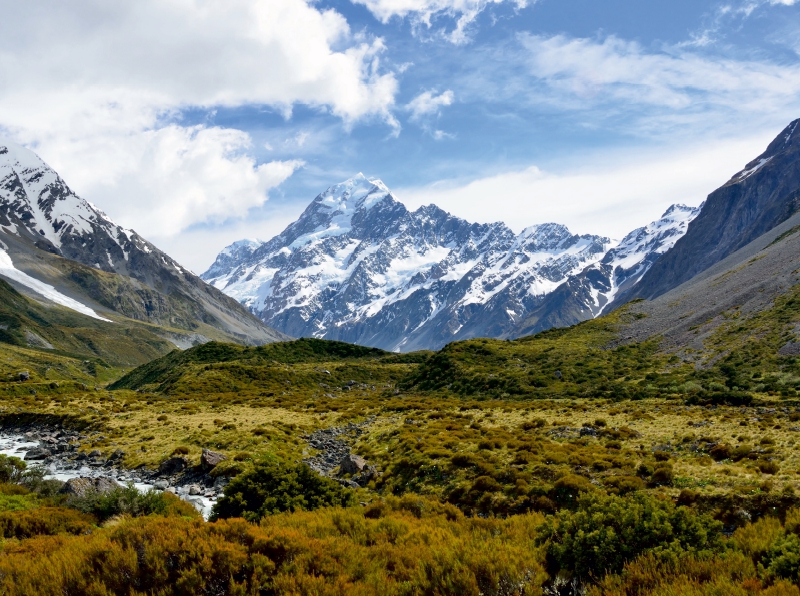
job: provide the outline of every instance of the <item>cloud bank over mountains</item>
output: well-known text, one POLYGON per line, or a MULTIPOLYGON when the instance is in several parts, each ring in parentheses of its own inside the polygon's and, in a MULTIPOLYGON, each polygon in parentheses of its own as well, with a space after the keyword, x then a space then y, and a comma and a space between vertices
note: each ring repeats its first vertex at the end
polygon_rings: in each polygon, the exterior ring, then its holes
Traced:
MULTIPOLYGON (((670 6, 664 18, 651 17, 664 6, 627 0, 602 11, 588 0, 575 0, 574 10, 556 2, 527 0, 239 0, 41 1, 31 4, 0 0, 5 19, 0 22, 0 133, 36 150, 83 195, 124 225, 135 228, 197 271, 205 268, 221 246, 243 236, 268 237, 279 232, 320 189, 360 171, 386 180, 409 205, 424 200, 444 205, 456 215, 476 221, 493 221, 521 211, 529 222, 567 203, 593 222, 592 230, 610 235, 656 217, 672 202, 696 203, 761 142, 762 135, 800 113, 800 13, 796 0, 698 0, 696 6, 670 6), (633 191, 647 171, 663 181, 664 192, 642 196, 633 191), (485 190, 497 191, 498 201, 485 201, 485 190), (706 163, 706 170, 698 173, 694 162, 706 163)), ((582 230, 581 221, 558 219, 582 230)))

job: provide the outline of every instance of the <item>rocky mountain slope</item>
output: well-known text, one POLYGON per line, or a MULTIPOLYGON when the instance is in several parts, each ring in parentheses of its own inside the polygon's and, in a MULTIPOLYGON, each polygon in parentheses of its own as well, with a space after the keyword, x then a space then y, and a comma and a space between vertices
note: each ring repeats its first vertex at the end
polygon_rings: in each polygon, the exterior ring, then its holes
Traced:
POLYGON ((436 349, 454 340, 482 336, 499 337, 513 333, 558 287, 594 266, 605 280, 605 289, 587 288, 595 307, 586 309, 584 319, 596 315, 616 292, 640 274, 685 231, 686 223, 698 210, 676 205, 660 220, 629 235, 615 253, 607 252, 614 245, 608 238, 592 235, 572 235, 565 226, 551 223, 532 226, 515 235, 504 223, 472 224, 431 205, 409 212, 380 180, 368 180, 361 174, 320 194, 294 223, 269 242, 243 240, 225 248, 202 278, 239 301, 268 324, 288 334, 340 340, 394 350, 436 349))
POLYGON ((768 332, 753 325, 765 326, 765 316, 771 315, 769 322, 780 339, 780 356, 800 356, 800 328, 783 314, 782 309, 795 305, 800 272, 797 258, 800 253, 800 212, 736 251, 688 281, 652 300, 640 300, 627 306, 627 312, 633 315, 620 330, 619 344, 639 342, 655 337, 662 337, 662 348, 681 353, 684 360, 694 361, 705 354, 704 359, 713 361, 714 354, 736 352, 741 356, 748 353, 747 343, 763 339, 768 332), (739 345, 726 345, 725 334, 735 335, 739 345))
POLYGON ((789 124, 768 147, 764 153, 752 161, 720 188, 710 194, 701 213, 689 226, 686 233, 665 256, 657 262, 635 287, 618 294, 612 307, 626 302, 635 297, 651 299, 661 295, 689 280, 784 221, 800 209, 800 118, 789 124))
POLYGON ((533 310, 509 336, 517 337, 556 327, 566 327, 600 315, 613 300, 616 295, 625 292, 639 281, 662 255, 672 248, 685 233, 690 222, 700 213, 703 206, 689 207, 682 205, 672 205, 660 219, 631 232, 616 246, 608 251, 600 261, 587 267, 579 273, 572 276, 547 296, 538 307, 533 310))
POLYGON ((179 345, 190 345, 212 338, 251 344, 258 344, 286 338, 259 321, 238 303, 204 282, 136 233, 117 225, 95 207, 72 192, 65 182, 34 153, 16 144, 0 140, 0 274, 18 290, 33 298, 57 303, 87 315, 108 319, 112 313, 167 328, 162 335, 179 345))

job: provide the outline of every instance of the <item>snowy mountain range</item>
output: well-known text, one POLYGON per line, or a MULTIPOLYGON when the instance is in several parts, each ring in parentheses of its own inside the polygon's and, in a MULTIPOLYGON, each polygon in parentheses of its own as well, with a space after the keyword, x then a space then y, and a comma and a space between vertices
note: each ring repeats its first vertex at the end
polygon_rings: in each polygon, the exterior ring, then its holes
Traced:
POLYGON ((518 336, 523 328, 537 327, 541 316, 531 321, 531 314, 542 308, 548 297, 568 283, 582 280, 582 309, 570 314, 571 324, 597 315, 616 293, 640 277, 686 230, 687 225, 700 209, 673 205, 661 219, 628 235, 620 244, 596 235, 574 235, 563 225, 550 223, 531 226, 517 235, 503 223, 471 224, 431 205, 409 212, 380 180, 369 180, 360 174, 321 193, 296 221, 269 242, 242 240, 224 249, 202 278, 246 306, 265 323, 289 335, 334 339, 400 351, 437 349, 451 341, 479 336, 502 337, 518 336))
POLYGON ((209 338, 198 333, 219 331, 222 338, 250 343, 263 343, 285 337, 268 328, 238 303, 205 283, 135 232, 118 225, 94 206, 76 195, 55 171, 30 150, 11 142, 0 139, 0 275, 21 291, 38 300, 53 302, 92 317, 109 320, 97 312, 116 313, 129 318, 181 330, 194 332, 192 341, 205 341, 209 338))
POLYGON ((658 220, 632 231, 604 255, 602 259, 569 278, 553 292, 547 295, 540 305, 531 311, 511 335, 516 336, 526 335, 554 327, 568 326, 600 315, 612 304, 616 297, 633 287, 662 255, 674 246, 677 241, 686 234, 689 223, 697 217, 703 206, 693 207, 677 204, 671 206, 658 220))

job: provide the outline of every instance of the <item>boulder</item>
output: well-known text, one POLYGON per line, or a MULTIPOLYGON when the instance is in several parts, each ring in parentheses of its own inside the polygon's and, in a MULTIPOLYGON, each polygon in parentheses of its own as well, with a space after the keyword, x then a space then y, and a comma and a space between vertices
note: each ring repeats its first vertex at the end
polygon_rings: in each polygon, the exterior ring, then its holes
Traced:
POLYGON ((183 456, 173 456, 161 463, 159 467, 159 473, 162 475, 172 475, 181 472, 189 467, 190 463, 189 459, 183 456))
POLYGON ((781 347, 778 352, 780 356, 795 356, 800 355, 800 342, 796 341, 790 341, 790 342, 781 347))
POLYGON ((358 455, 348 454, 341 461, 339 465, 340 469, 339 474, 357 474, 362 472, 366 468, 367 464, 366 460, 358 455))
POLYGON ((19 373, 18 372, 18 377, 19 381, 28 381, 30 378, 30 373, 27 371, 23 371, 19 373))
POLYGON ((205 449, 203 449, 200 460, 202 469, 207 472, 214 468, 223 461, 229 459, 223 454, 205 449))
POLYGON ((122 486, 113 480, 106 478, 93 478, 81 477, 68 480, 60 490, 59 493, 81 497, 91 493, 97 493, 102 494, 122 487, 122 486))
POLYGON ((27 460, 43 460, 51 456, 52 452, 49 450, 41 447, 30 450, 26 452, 24 459, 27 460))

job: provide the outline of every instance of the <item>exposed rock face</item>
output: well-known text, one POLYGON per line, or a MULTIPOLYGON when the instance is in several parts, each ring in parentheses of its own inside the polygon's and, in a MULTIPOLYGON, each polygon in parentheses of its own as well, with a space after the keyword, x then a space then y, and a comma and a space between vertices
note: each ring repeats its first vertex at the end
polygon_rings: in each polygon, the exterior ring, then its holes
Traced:
MULTIPOLYGON (((204 323, 241 343, 259 344, 286 338, 267 327, 236 302, 206 283, 133 231, 119 226, 95 207, 75 194, 60 177, 34 153, 16 144, 0 139, 0 251, 9 255, 15 269, 50 285, 79 302, 100 306, 130 318, 194 332, 204 323)), ((200 341, 208 341, 201 336, 195 336, 200 341)))
POLYGON ((367 466, 366 460, 360 456, 353 454, 349 454, 343 458, 339 465, 340 469, 340 474, 349 474, 351 475, 361 473, 367 466))
POLYGON ((511 329, 550 292, 571 275, 600 260, 609 247, 610 239, 592 235, 573 235, 565 226, 551 223, 533 226, 517 235, 503 223, 472 224, 431 205, 409 213, 380 180, 368 180, 361 174, 320 194, 294 223, 269 242, 240 241, 226 248, 202 278, 238 300, 268 324, 288 334, 339 340, 393 350, 438 349, 450 341, 478 336, 499 336, 511 329))
POLYGON ((779 354, 783 356, 795 356, 800 355, 800 342, 792 341, 786 344, 779 349, 779 354))
MULTIPOLYGON (((787 289, 800 283, 800 270, 797 265, 800 248, 800 212, 755 240, 686 282, 653 300, 636 302, 628 307, 626 321, 619 326, 619 339, 611 345, 641 342, 653 337, 659 337, 663 348, 676 351, 685 361, 700 364, 696 353, 708 348, 707 342, 721 325, 729 324, 731 312, 744 318, 770 308, 779 297, 786 295, 787 289)), ((800 329, 794 328, 794 339, 779 349, 780 355, 791 355, 800 345, 796 340, 800 329)))
POLYGON ((102 494, 122 487, 122 486, 113 480, 104 477, 94 478, 81 477, 68 480, 60 490, 59 493, 83 497, 91 493, 97 493, 102 494))
POLYGON ((185 470, 192 464, 189 459, 183 456, 175 456, 169 458, 160 464, 159 469, 159 474, 169 476, 176 474, 185 470))
POLYGON ((205 471, 209 471, 217 466, 223 461, 229 459, 223 454, 205 449, 203 449, 200 460, 201 468, 205 471))
POLYGON ((748 164, 723 186, 710 194, 701 213, 689 225, 685 236, 655 264, 636 286, 618 296, 615 305, 637 297, 653 299, 691 279, 786 220, 800 209, 800 118, 789 124, 768 147, 764 153, 748 164))

